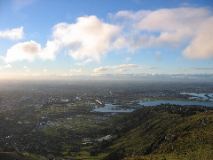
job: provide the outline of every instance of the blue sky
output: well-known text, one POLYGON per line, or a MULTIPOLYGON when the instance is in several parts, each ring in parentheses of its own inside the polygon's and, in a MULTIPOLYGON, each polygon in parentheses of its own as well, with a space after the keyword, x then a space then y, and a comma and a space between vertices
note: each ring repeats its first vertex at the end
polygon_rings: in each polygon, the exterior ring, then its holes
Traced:
POLYGON ((213 2, 210 0, 152 0, 79 0, 62 0, 58 1, 44 0, 1 0, 0 6, 0 78, 38 77, 67 76, 92 75, 113 74, 117 75, 122 74, 213 74, 213 30, 213 15, 212 10, 213 2))

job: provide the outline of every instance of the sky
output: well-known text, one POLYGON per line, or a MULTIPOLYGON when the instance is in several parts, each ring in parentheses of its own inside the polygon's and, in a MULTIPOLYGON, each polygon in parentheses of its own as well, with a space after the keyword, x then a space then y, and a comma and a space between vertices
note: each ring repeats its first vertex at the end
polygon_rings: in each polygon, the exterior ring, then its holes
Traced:
POLYGON ((11 79, 28 78, 44 78, 111 75, 115 76, 124 75, 167 75, 184 74, 188 75, 199 74, 213 74, 213 0, 207 0, 115 0, 29 0, 0 0, 0 79, 11 78, 11 79))

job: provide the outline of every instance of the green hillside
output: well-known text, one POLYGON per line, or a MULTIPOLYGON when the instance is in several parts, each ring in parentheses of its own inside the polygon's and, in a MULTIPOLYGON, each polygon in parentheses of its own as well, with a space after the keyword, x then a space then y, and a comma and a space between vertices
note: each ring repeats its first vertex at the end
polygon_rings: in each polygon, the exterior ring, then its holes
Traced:
MULTIPOLYGON (((75 147, 74 144, 69 142, 65 143, 63 148, 59 147, 55 150, 54 154, 45 153, 41 154, 39 150, 50 149, 51 144, 53 147, 58 144, 56 140, 50 139, 47 145, 40 146, 37 152, 23 152, 19 153, 9 152, 0 152, 0 159, 5 160, 53 160, 51 159, 60 160, 100 160, 98 159, 107 160, 187 160, 211 160, 213 156, 213 108, 195 107, 184 107, 167 105, 163 105, 158 107, 146 107, 127 114, 120 114, 112 117, 99 125, 95 128, 91 129, 89 124, 87 127, 82 133, 95 137, 92 143, 86 144, 75 143, 80 147, 74 148, 68 152, 65 145, 69 144, 75 147), (108 137, 108 139, 100 140, 100 137, 108 137)), ((32 136, 28 141, 34 148, 39 145, 40 141, 34 140, 37 137, 32 136)), ((56 133, 51 131, 50 131, 50 135, 56 133)), ((44 140, 49 137, 42 136, 44 140)), ((84 120, 80 125, 84 123, 87 124, 84 120)))
POLYGON ((213 111, 209 109, 192 107, 184 107, 160 106, 162 107, 150 108, 145 108, 135 112, 128 116, 118 119, 114 126, 116 128, 120 135, 107 149, 112 152, 105 158, 106 160, 121 159, 127 159, 131 160, 138 159, 171 159, 171 160, 175 159, 208 160, 213 157, 213 111))
POLYGON ((0 152, 0 159, 3 160, 31 160, 29 159, 24 156, 20 154, 18 154, 14 152, 0 152))

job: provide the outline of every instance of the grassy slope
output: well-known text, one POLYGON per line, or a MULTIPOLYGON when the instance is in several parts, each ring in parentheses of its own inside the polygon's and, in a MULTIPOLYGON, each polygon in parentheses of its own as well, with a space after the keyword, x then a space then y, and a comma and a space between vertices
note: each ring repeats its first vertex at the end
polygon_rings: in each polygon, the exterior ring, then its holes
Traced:
MULTIPOLYGON (((90 156, 91 146, 84 148, 74 156, 77 159, 85 159, 90 160, 94 159, 117 160, 121 159, 132 160, 166 160, 210 160, 213 156, 213 110, 208 110, 197 107, 193 108, 181 107, 162 106, 158 107, 149 107, 141 109, 130 114, 113 118, 108 124, 108 129, 112 134, 118 136, 105 147, 95 156, 90 156)), ((0 159, 7 160, 4 156, 9 156, 8 160, 11 160, 15 158, 20 159, 20 155, 13 153, 0 153, 0 159)), ((46 160, 46 158, 36 155, 24 153, 24 157, 31 160, 46 160)), ((69 157, 74 157, 70 155, 69 157)))
POLYGON ((28 159, 22 155, 18 154, 14 152, 0 152, 0 159, 3 160, 30 160, 28 159))
POLYGON ((198 110, 194 108, 189 111, 177 110, 175 111, 171 108, 166 110, 157 108, 155 109, 143 109, 135 113, 123 122, 123 126, 131 124, 136 125, 129 130, 127 129, 121 129, 123 133, 109 148, 112 152, 104 159, 112 159, 116 157, 121 159, 125 157, 127 159, 172 159, 186 159, 207 160, 213 158, 213 111, 204 112, 198 110))

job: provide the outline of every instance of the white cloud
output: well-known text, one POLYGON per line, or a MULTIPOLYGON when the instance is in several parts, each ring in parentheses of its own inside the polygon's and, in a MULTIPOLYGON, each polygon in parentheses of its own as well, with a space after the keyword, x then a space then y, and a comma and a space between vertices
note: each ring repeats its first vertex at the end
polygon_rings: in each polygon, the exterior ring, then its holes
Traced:
POLYGON ((212 56, 212 40, 213 42, 212 30, 213 26, 209 19, 213 18, 212 12, 208 10, 210 9, 204 8, 180 7, 182 8, 165 9, 161 9, 152 11, 146 10, 142 10, 137 12, 127 11, 120 11, 113 16, 119 21, 125 21, 120 24, 125 25, 122 27, 126 28, 116 46, 121 48, 125 46, 131 51, 142 48, 147 47, 152 47, 160 45, 164 45, 167 47, 168 45, 176 47, 188 42, 191 44, 184 50, 184 55, 190 58, 207 58, 212 56))
POLYGON ((162 9, 155 11, 152 12, 145 17, 140 20, 136 25, 137 25, 138 29, 153 32, 159 32, 159 36, 154 36, 148 41, 152 44, 157 44, 166 43, 175 44, 179 43, 183 40, 193 35, 199 28, 203 21, 203 19, 206 19, 209 15, 208 10, 201 8, 178 8, 174 9, 162 9))
POLYGON ((11 64, 7 64, 3 66, 5 67, 4 68, 8 69, 13 67, 12 66, 11 64))
POLYGON ((34 41, 28 41, 26 42, 21 42, 16 44, 7 50, 6 57, 5 55, 4 60, 8 63, 12 62, 25 60, 29 61, 33 61, 39 54, 41 51, 41 45, 34 41))
POLYGON ((139 67, 137 64, 120 64, 122 65, 115 66, 115 69, 119 71, 119 72, 123 72, 131 70, 139 67))
POLYGON ((24 34, 23 27, 19 27, 19 28, 8 29, 6 30, 0 31, 0 39, 6 39, 15 40, 22 39, 24 34))
POLYGON ((60 51, 67 51, 68 55, 69 55, 76 60, 89 62, 94 61, 99 62, 102 56, 112 49, 112 44, 114 41, 120 30, 118 26, 105 23, 101 20, 94 16, 87 16, 83 17, 79 17, 76 23, 71 24, 65 23, 59 23, 53 27, 53 36, 52 40, 48 40, 44 48, 41 48, 40 44, 34 41, 30 41, 18 43, 11 47, 7 51, 5 59, 7 62, 11 62, 24 60, 33 61, 37 57, 46 60, 53 60, 57 55, 60 51))
POLYGON ((121 65, 107 66, 102 66, 94 69, 93 72, 96 74, 111 73, 122 73, 131 72, 136 69, 140 67, 139 65, 135 64, 119 64, 121 65))
POLYGON ((28 66, 24 66, 23 68, 25 72, 30 72, 31 71, 29 67, 28 66))
POLYGON ((86 74, 85 70, 82 68, 71 68, 69 71, 68 75, 70 76, 74 76, 86 74))
POLYGON ((208 16, 209 16, 209 12, 207 9, 203 8, 174 8, 172 9, 162 9, 156 10, 151 12, 145 16, 142 16, 138 23, 136 27, 140 28, 138 29, 153 31, 167 31, 165 32, 172 31, 183 30, 186 29, 187 31, 189 26, 198 25, 202 20, 208 16))
MULTIPOLYGON (((48 40, 42 49, 40 44, 34 41, 19 42, 7 50, 4 60, 8 63, 23 60, 32 61, 37 58, 47 60, 53 60, 60 53, 65 52, 75 60, 82 64, 86 64, 93 61, 100 62, 101 58, 109 52, 113 50, 122 49, 127 49, 127 51, 132 52, 138 49, 163 45, 166 47, 179 47, 185 45, 187 46, 183 50, 183 55, 188 58, 206 58, 213 57, 213 19, 212 11, 211 13, 208 8, 198 8, 182 7, 178 8, 153 10, 141 10, 136 12, 130 11, 120 11, 114 15, 110 15, 115 21, 110 24, 103 21, 95 16, 89 16, 79 17, 75 23, 58 23, 53 28, 52 38, 48 40)), ((23 27, 2 31, 0 33, 0 38, 19 39, 23 37, 23 27)), ((97 69, 97 73, 100 69, 100 71, 108 70, 108 66, 97 69)))
POLYGON ((202 26, 199 31, 195 36, 191 42, 183 52, 186 57, 191 58, 202 59, 209 58, 213 57, 213 17, 209 19, 202 25, 202 26))
POLYGON ((46 46, 45 50, 48 50, 50 55, 55 55, 59 49, 65 49, 69 52, 67 53, 76 60, 85 61, 92 60, 96 61, 100 61, 101 57, 108 52, 111 48, 111 46, 117 34, 119 33, 120 29, 118 26, 113 25, 106 23, 105 23, 99 19, 95 16, 86 16, 84 17, 80 17, 78 18, 76 23, 71 24, 65 23, 60 23, 54 26, 53 31, 53 40, 48 42, 48 43, 52 43, 46 46))
POLYGON ((55 40, 53 41, 47 41, 46 46, 46 47, 42 49, 42 50, 39 54, 40 58, 44 60, 54 60, 56 56, 56 55, 60 49, 61 43, 59 41, 55 40))
POLYGON ((111 70, 109 69, 113 69, 111 67, 107 66, 105 67, 99 67, 94 69, 93 72, 96 73, 101 73, 111 70))
POLYGON ((0 66, 0 70, 11 69, 12 67, 12 65, 10 64, 6 64, 2 66, 0 66))

